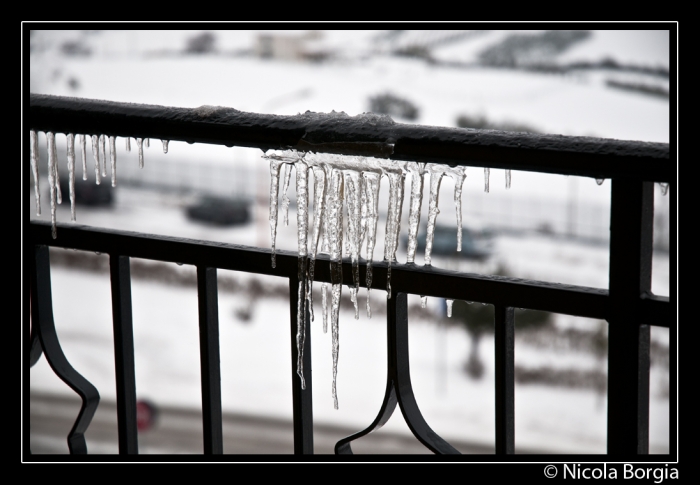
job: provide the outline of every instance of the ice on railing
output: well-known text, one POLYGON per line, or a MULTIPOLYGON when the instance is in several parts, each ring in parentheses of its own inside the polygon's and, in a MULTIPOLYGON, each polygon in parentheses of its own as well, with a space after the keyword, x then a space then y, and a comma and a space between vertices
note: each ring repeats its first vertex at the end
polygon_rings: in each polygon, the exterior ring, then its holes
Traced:
MULTIPOLYGON (((116 187, 117 179, 116 163, 117 159, 116 136, 94 135, 89 135, 91 139, 92 152, 95 164, 95 184, 100 185, 102 178, 107 176, 106 169, 106 162, 107 158, 106 143, 109 139, 111 174, 111 187, 116 187)), ((48 178, 50 197, 52 232, 53 239, 57 238, 56 221, 56 205, 62 203, 62 196, 60 185, 55 133, 46 131, 48 162, 48 178)), ((68 172, 71 207, 71 221, 76 222, 75 193, 75 134, 69 132, 66 136, 66 155, 68 172)), ((41 215, 41 206, 40 189, 38 132, 30 129, 30 160, 32 173, 34 180, 36 215, 41 215)), ((87 163, 86 134, 78 134, 78 141, 81 147, 83 180, 88 180, 87 163)), ((142 138, 136 138, 139 151, 139 166, 143 169, 143 142, 142 138)), ((163 140, 164 153, 167 153, 168 140, 163 140)), ((130 144, 128 136, 126 142, 126 149, 130 152, 130 144)))
MULTIPOLYGON (((333 369, 332 398, 337 409, 338 403, 336 382, 339 344, 339 312, 342 289, 342 257, 344 253, 350 256, 353 279, 350 286, 351 300, 355 309, 355 319, 359 318, 358 293, 360 286, 359 260, 364 251, 366 262, 367 317, 371 317, 370 296, 373 275, 372 268, 379 215, 378 206, 381 180, 387 179, 389 195, 384 243, 384 260, 387 264, 387 298, 391 298, 391 267, 395 262, 399 241, 406 176, 411 176, 410 192, 407 263, 414 263, 424 188, 424 176, 428 177, 427 184, 430 188, 426 243, 425 264, 431 265, 431 250, 438 209, 439 188, 443 176, 450 176, 454 181, 454 199, 457 221, 457 250, 461 250, 462 228, 461 211, 462 189, 466 176, 466 167, 451 167, 440 164, 396 161, 371 157, 347 156, 290 150, 269 150, 262 156, 269 161, 271 174, 270 197, 271 265, 276 266, 276 244, 280 196, 286 225, 290 200, 287 194, 292 170, 296 171, 297 189, 297 231, 299 279, 297 325, 297 371, 304 389, 303 364, 303 347, 307 330, 305 314, 307 309, 313 323, 314 317, 312 293, 317 252, 322 252, 330 255, 331 303, 327 302, 327 282, 321 285, 323 330, 326 334, 329 319, 331 327, 333 369), (309 200, 313 201, 313 226, 309 221, 309 200), (313 186, 314 193, 312 199, 308 189, 313 186), (281 180, 283 184, 281 195, 279 189, 281 180), (313 175, 313 184, 308 178, 313 175)), ((425 309, 427 297, 421 296, 421 304, 425 309)), ((488 169, 485 168, 486 184, 488 189, 488 169)), ((510 174, 506 173, 507 186, 510 186, 510 174)))

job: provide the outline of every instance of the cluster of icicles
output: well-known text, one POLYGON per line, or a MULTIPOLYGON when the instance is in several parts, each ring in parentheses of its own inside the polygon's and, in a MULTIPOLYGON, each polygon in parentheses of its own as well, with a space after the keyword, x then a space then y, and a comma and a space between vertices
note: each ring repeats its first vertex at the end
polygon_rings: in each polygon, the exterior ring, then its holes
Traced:
MULTIPOLYGON (((336 385, 338 354, 338 321, 342 284, 342 254, 349 252, 352 264, 353 284, 350 288, 351 298, 355 308, 355 318, 359 319, 358 294, 360 285, 359 260, 361 249, 366 246, 366 308, 367 316, 371 318, 370 291, 372 280, 372 267, 379 215, 378 202, 382 176, 387 177, 389 184, 389 194, 384 247, 384 261, 388 263, 387 284, 387 298, 391 298, 391 265, 396 260, 404 195, 404 182, 407 174, 411 174, 411 191, 409 207, 408 252, 407 263, 414 263, 424 186, 424 174, 428 174, 430 191, 425 256, 425 264, 430 264, 434 230, 437 218, 439 189, 443 176, 450 176, 455 180, 454 199, 457 217, 457 252, 462 248, 461 196, 467 168, 428 163, 404 162, 373 158, 297 152, 293 150, 267 151, 264 157, 270 160, 271 178, 270 207, 270 224, 272 244, 272 266, 275 267, 275 244, 278 220, 279 184, 282 179, 282 207, 285 225, 288 224, 289 199, 287 193, 293 166, 296 174, 298 252, 298 305, 296 342, 298 350, 297 372, 304 390, 303 363, 303 348, 305 340, 305 310, 314 319, 312 293, 315 259, 319 250, 330 255, 331 285, 331 299, 330 312, 327 301, 327 282, 322 284, 322 301, 323 329, 325 334, 330 318, 332 335, 333 379, 332 392, 334 407, 338 408, 336 385), (314 228, 309 232, 309 173, 313 173, 314 193, 314 228), (344 209, 347 216, 347 234, 343 234, 344 209)), ((489 191, 489 169, 485 168, 485 191, 489 191)), ((510 187, 510 171, 506 171, 506 186, 510 187)), ((428 298, 422 297, 423 306, 428 298)))
MULTIPOLYGON (((378 203, 381 178, 386 177, 390 183, 384 246, 384 261, 388 264, 387 277, 387 298, 391 298, 391 264, 396 261, 404 196, 404 185, 406 174, 411 176, 408 228, 407 263, 414 263, 423 196, 425 174, 429 188, 429 204, 424 262, 431 265, 431 254, 438 209, 439 192, 442 178, 449 175, 454 181, 454 200, 457 223, 457 251, 461 251, 462 241, 462 187, 466 177, 466 167, 452 167, 442 164, 395 161, 370 157, 346 156, 289 150, 268 150, 263 157, 270 160, 271 180, 270 197, 271 265, 275 268, 279 189, 282 180, 282 206, 284 224, 288 225, 289 198, 287 194, 293 167, 296 175, 298 256, 297 351, 297 372, 304 390, 303 349, 306 337, 305 312, 314 320, 312 289, 316 256, 319 251, 330 255, 331 291, 331 304, 329 309, 327 292, 328 284, 324 282, 321 286, 323 330, 326 334, 329 320, 331 324, 333 369, 332 394, 335 409, 338 409, 336 384, 339 342, 339 312, 342 287, 342 255, 350 253, 353 281, 350 291, 355 310, 355 319, 359 319, 358 294, 360 285, 359 260, 361 249, 366 248, 366 314, 371 319, 370 292, 372 281, 372 268, 379 212, 378 203), (309 220, 310 174, 313 174, 313 216, 314 226, 310 233, 309 220), (347 216, 347 231, 344 235, 343 215, 347 216)), ((490 168, 484 168, 484 192, 489 192, 490 168)), ((506 169, 506 189, 511 187, 511 171, 506 169)), ((453 300, 447 300, 447 316, 451 317, 453 300)), ((427 297, 421 295, 421 307, 426 308, 427 297)), ((667 194, 668 184, 661 184, 663 194, 667 194)))
MULTIPOLYGON (((116 168, 117 156, 114 136, 92 135, 91 137, 93 158, 95 163, 95 181, 98 186, 101 182, 101 178, 108 176, 106 167, 107 153, 106 143, 109 139, 109 154, 111 169, 111 186, 116 188, 117 180, 117 172, 116 168)), ((56 205, 62 203, 62 195, 60 187, 58 164, 58 158, 54 132, 47 132, 48 170, 52 231, 52 238, 57 238, 56 221, 56 205)), ((38 165, 39 160, 38 136, 36 131, 30 130, 30 158, 34 184, 36 208, 36 215, 41 215, 41 203, 38 165)), ((67 148, 67 162, 69 178, 69 186, 71 206, 71 221, 76 222, 75 201, 75 134, 66 134, 67 148)), ((88 180, 86 136, 82 134, 77 137, 82 150, 82 180, 88 180)), ((147 148, 150 144, 149 139, 136 138, 138 149, 139 168, 144 168, 143 150, 144 142, 147 148)), ((130 137, 126 137, 125 142, 126 151, 131 151, 130 137)), ((168 152, 168 140, 162 140, 164 154, 168 152)))

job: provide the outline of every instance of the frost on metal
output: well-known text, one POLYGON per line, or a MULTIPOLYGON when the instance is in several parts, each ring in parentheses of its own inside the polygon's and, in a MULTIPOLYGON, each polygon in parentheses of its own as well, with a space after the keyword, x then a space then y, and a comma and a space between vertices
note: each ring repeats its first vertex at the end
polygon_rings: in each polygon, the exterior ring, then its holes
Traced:
MULTIPOLYGON (((363 255, 366 262, 366 274, 364 285, 367 289, 366 314, 371 318, 370 295, 373 273, 372 269, 379 217, 379 197, 381 181, 387 181, 389 194, 385 231, 383 260, 387 263, 387 298, 391 298, 391 265, 395 264, 400 234, 406 177, 410 178, 410 196, 408 220, 408 250, 407 263, 414 264, 424 187, 428 186, 430 191, 426 241, 425 264, 431 265, 431 250, 438 209, 439 184, 445 175, 454 179, 454 201, 457 217, 457 250, 461 249, 462 223, 461 203, 462 189, 466 176, 466 167, 428 163, 406 162, 352 155, 337 155, 290 149, 286 150, 269 150, 262 156, 269 161, 271 175, 269 217, 271 237, 271 265, 276 266, 276 241, 279 211, 279 198, 282 197, 282 210, 286 225, 290 201, 287 193, 293 170, 296 174, 298 262, 299 278, 297 325, 297 371, 304 389, 303 364, 303 347, 307 330, 305 315, 307 308, 312 322, 314 318, 312 294, 316 257, 319 252, 328 253, 330 261, 331 286, 330 305, 328 305, 327 282, 322 284, 322 313, 324 334, 330 321, 332 340, 333 375, 332 392, 334 407, 338 406, 336 382, 339 345, 339 312, 342 289, 342 254, 349 254, 352 268, 351 300, 355 309, 355 319, 359 318, 358 292, 363 283, 360 278, 359 261, 363 255), (280 182, 284 185, 280 194, 280 182)), ((422 305, 426 305, 427 297, 422 297, 422 305)))
MULTIPOLYGON (((116 188, 117 180, 116 163, 117 159, 116 136, 78 134, 77 139, 81 152, 82 170, 83 180, 88 180, 86 136, 90 138, 94 162, 95 184, 100 185, 101 179, 107 176, 106 166, 107 156, 107 141, 109 145, 109 154, 111 169, 111 186, 116 188)), ((48 178, 52 228, 52 238, 57 238, 56 221, 56 205, 62 203, 62 196, 60 186, 58 163, 58 155, 56 145, 56 133, 46 131, 48 168, 48 178)), ((76 135, 72 133, 66 133, 66 157, 69 182, 69 193, 71 205, 71 221, 76 222, 75 193, 76 135)), ((34 184, 36 211, 36 215, 41 215, 40 179, 38 166, 39 162, 39 151, 38 132, 30 129, 30 162, 34 184)), ((139 165, 143 169, 143 142, 142 138, 137 138, 139 165)), ((168 140, 163 140, 164 153, 167 153, 168 140)), ((130 151, 130 142, 127 136, 125 150, 130 151)))

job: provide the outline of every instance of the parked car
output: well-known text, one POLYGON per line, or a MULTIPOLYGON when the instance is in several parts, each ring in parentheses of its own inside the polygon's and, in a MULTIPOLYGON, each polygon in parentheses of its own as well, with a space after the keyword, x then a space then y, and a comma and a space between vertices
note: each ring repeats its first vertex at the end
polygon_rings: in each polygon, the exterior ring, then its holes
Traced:
MULTIPOLYGON (((492 241, 492 235, 471 230, 467 228, 463 228, 462 235, 462 244, 460 253, 457 250, 457 231, 456 226, 436 226, 434 233, 431 255, 450 256, 476 260, 486 260, 492 253, 491 245, 492 241)), ((426 231, 424 230, 417 235, 417 254, 424 254, 426 245, 426 231)), ((405 235, 402 242, 404 247, 407 247, 408 237, 405 235)))
MULTIPOLYGON (((93 179, 84 180, 76 174, 75 181, 75 201, 76 205, 96 206, 112 206, 114 199, 113 192, 115 188, 111 187, 111 180, 109 177, 101 179, 101 184, 97 185, 93 179)), ((60 174, 60 188, 63 201, 70 201, 69 190, 69 179, 67 174, 60 174)))
POLYGON ((200 221, 224 226, 248 223, 251 220, 249 208, 249 202, 244 200, 209 196, 205 196, 194 204, 187 207, 186 210, 187 215, 191 220, 200 221))

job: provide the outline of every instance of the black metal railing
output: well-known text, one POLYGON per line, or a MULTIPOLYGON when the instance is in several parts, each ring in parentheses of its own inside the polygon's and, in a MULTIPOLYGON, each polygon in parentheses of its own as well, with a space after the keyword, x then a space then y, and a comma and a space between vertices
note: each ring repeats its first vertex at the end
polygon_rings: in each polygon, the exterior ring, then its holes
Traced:
MULTIPOLYGON (((480 302, 495 305, 496 393, 495 454, 514 454, 514 307, 608 320, 608 403, 607 452, 614 456, 648 454, 650 325, 669 328, 671 358, 676 356, 675 290, 672 286, 670 298, 651 294, 653 182, 669 183, 674 191, 675 158, 670 155, 668 144, 404 125, 383 117, 309 113, 295 116, 260 115, 217 107, 190 109, 140 105, 31 94, 26 112, 24 130, 163 139, 273 149, 288 149, 381 157, 391 159, 522 170, 612 179, 609 268, 609 288, 591 288, 506 277, 462 273, 412 264, 391 264, 391 298, 387 300, 388 371, 386 393, 376 419, 366 429, 337 442, 336 453, 352 453, 351 442, 383 426, 398 405, 413 435, 430 450, 439 454, 458 453, 451 445, 433 432, 420 413, 411 386, 408 357, 407 294, 480 302)), ((222 454, 222 425, 216 271, 223 269, 278 276, 289 280, 291 372, 293 387, 294 453, 313 454, 311 363, 311 340, 308 331, 303 350, 306 390, 296 372, 296 330, 298 274, 297 253, 278 251, 276 268, 271 267, 269 250, 234 245, 58 224, 58 239, 52 238, 50 223, 32 222, 25 227, 23 275, 30 284, 32 329, 26 366, 34 365, 43 352, 55 373, 82 397, 83 405, 68 440, 71 453, 87 453, 83 435, 99 402, 98 391, 65 360, 53 324, 48 247, 63 247, 109 254, 116 361, 119 449, 122 454, 138 454, 129 257, 190 264, 197 267, 204 438, 204 454, 222 454)), ((375 262, 371 288, 386 289, 387 264, 375 262)), ((315 281, 332 282, 328 264, 316 265, 315 281)), ((342 284, 353 285, 351 262, 343 260, 342 284)), ((360 261, 360 275, 363 282, 367 264, 360 261)), ((675 381, 671 378, 671 400, 675 399, 675 381)), ((23 162, 29 167, 29 150, 25 149, 23 162)), ((329 258, 321 254, 317 259, 323 264, 329 258)), ((672 438, 671 453, 677 452, 672 438)), ((31 326, 26 316, 24 329, 31 326)))

